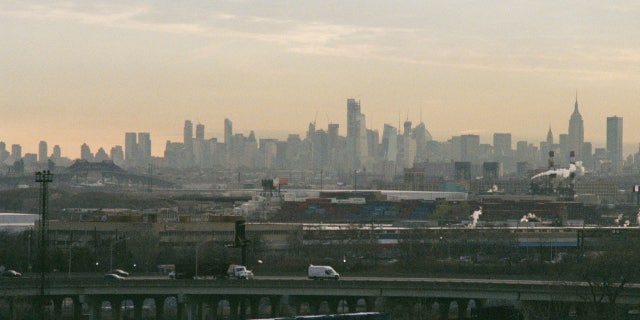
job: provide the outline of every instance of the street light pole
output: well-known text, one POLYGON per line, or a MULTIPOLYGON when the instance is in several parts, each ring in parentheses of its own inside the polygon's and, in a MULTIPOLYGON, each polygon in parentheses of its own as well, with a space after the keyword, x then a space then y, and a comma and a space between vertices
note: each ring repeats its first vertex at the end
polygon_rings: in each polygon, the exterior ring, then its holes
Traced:
POLYGON ((41 216, 40 227, 40 271, 41 275, 39 308, 38 309, 40 319, 45 319, 45 288, 48 256, 47 255, 47 221, 48 199, 48 183, 52 182, 52 175, 49 170, 35 173, 35 182, 40 183, 41 216))

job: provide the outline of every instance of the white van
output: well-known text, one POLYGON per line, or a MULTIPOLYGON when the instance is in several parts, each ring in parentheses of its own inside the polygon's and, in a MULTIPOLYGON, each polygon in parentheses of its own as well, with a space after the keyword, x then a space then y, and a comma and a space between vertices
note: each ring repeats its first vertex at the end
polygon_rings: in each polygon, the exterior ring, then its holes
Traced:
POLYGON ((338 280, 340 276, 331 266, 322 266, 310 265, 308 268, 308 277, 315 280, 320 279, 329 279, 338 280))

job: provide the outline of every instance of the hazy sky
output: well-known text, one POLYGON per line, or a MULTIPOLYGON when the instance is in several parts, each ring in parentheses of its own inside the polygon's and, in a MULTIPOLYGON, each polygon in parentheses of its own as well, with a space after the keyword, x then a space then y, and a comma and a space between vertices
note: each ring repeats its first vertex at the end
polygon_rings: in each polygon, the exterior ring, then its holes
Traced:
POLYGON ((284 138, 287 133, 304 133, 309 123, 315 120, 318 128, 326 128, 328 122, 339 123, 341 136, 346 133, 346 98, 359 98, 369 127, 382 131, 384 122, 397 127, 399 120, 423 121, 436 140, 445 141, 452 136, 468 133, 479 134, 483 143, 490 143, 494 132, 512 132, 513 142, 525 140, 538 145, 551 127, 557 141, 559 133, 566 133, 576 94, 585 126, 585 139, 598 147, 604 147, 607 115, 624 117, 624 144, 640 143, 640 36, 640 2, 595 0, 479 1, 298 0, 286 1, 213 0, 203 1, 4 1, 0 1, 0 140, 8 145, 21 143, 24 152, 36 153, 39 140, 60 145, 64 156, 78 157, 81 143, 88 143, 94 153, 101 146, 108 152, 113 145, 124 145, 124 132, 151 132, 153 154, 161 156, 166 140, 181 141, 185 119, 206 125, 205 138, 222 137, 224 118, 232 119, 235 132, 247 134, 253 128, 258 138, 284 138))

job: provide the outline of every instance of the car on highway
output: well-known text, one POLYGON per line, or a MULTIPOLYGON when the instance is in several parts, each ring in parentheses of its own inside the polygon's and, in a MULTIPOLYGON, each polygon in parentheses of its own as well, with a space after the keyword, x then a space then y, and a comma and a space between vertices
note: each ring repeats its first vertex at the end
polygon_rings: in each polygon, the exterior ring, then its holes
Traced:
POLYGON ((10 270, 5 270, 2 274, 3 277, 13 277, 11 278, 21 277, 22 275, 21 273, 16 271, 12 269, 8 269, 10 270))
POLYGON ((129 276, 129 273, 121 269, 114 269, 108 272, 111 274, 115 274, 125 278, 129 276))
POLYGON ((106 273, 108 274, 104 274, 104 279, 107 280, 112 281, 116 281, 125 280, 126 278, 114 273, 106 273))
POLYGON ((168 275, 170 279, 186 279, 188 278, 186 274, 185 273, 172 271, 168 275))

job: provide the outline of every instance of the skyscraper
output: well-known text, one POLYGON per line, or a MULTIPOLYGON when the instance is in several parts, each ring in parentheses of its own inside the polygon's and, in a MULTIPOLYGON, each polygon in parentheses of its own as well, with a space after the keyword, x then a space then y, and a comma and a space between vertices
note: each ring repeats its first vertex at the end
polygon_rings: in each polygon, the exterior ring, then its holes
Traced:
POLYGON ((347 138, 351 140, 351 139, 355 140, 355 138, 358 133, 358 125, 357 123, 358 117, 361 113, 361 108, 360 103, 361 102, 351 98, 347 100, 347 138))
POLYGON ((464 162, 473 162, 471 163, 477 162, 478 152, 480 144, 480 139, 479 135, 472 134, 460 135, 461 149, 461 155, 460 159, 464 162))
POLYGON ((85 143, 84 142, 81 146, 81 150, 80 155, 81 153, 81 159, 84 160, 89 161, 93 161, 93 154, 92 154, 89 146, 85 143))
POLYGON ((581 160, 581 156, 583 152, 584 138, 584 131, 583 120, 578 108, 577 94, 576 96, 574 110, 570 118, 569 124, 568 135, 568 139, 567 144, 568 150, 561 150, 565 154, 564 156, 568 157, 570 151, 575 151, 576 159, 581 160))
POLYGON ((510 155, 512 148, 512 138, 510 133, 494 133, 493 138, 493 144, 496 160, 498 160, 502 157, 510 155))
POLYGON ((382 139, 381 145, 383 156, 383 160, 391 162, 395 162, 397 157, 398 148, 397 143, 397 136, 398 136, 396 128, 388 124, 384 124, 383 134, 382 139))
POLYGON ((621 117, 614 116, 610 117, 607 117, 607 129, 606 144, 607 154, 609 159, 612 163, 612 169, 614 173, 621 173, 623 164, 623 152, 622 148, 623 144, 623 120, 621 117))
POLYGON ((204 136, 205 126, 202 124, 197 124, 196 127, 196 139, 199 140, 204 140, 204 136))
POLYGON ((22 159, 22 149, 21 145, 17 144, 12 144, 11 147, 11 157, 16 161, 22 159))
POLYGON ((347 138, 348 154, 352 156, 351 162, 354 168, 360 167, 368 156, 366 120, 365 115, 361 113, 361 108, 360 101, 351 98, 347 100, 347 138))
POLYGON ((135 132, 129 132, 125 133, 125 161, 129 163, 133 164, 137 156, 138 149, 137 140, 137 136, 135 132))
POLYGON ((182 164, 187 167, 191 167, 194 163, 194 158, 193 135, 193 126, 191 120, 185 120, 183 135, 183 142, 184 150, 183 154, 184 158, 184 163, 182 164))
POLYGON ((233 125, 231 120, 227 119, 225 119, 224 122, 224 142, 228 147, 230 144, 232 139, 231 138, 233 135, 233 128, 232 130, 233 125))
POLYGON ((56 159, 56 160, 61 158, 61 149, 59 145, 54 145, 53 150, 51 157, 51 158, 56 159))
POLYGON ((48 159, 48 149, 47 142, 45 141, 40 141, 39 144, 38 163, 46 163, 48 159))
POLYGON ((151 146, 150 133, 146 132, 139 132, 138 135, 138 139, 137 162, 145 162, 140 164, 148 163, 151 157, 151 146))
POLYGON ((193 142, 193 126, 191 121, 190 120, 186 120, 184 126, 183 142, 186 150, 192 150, 193 142))

